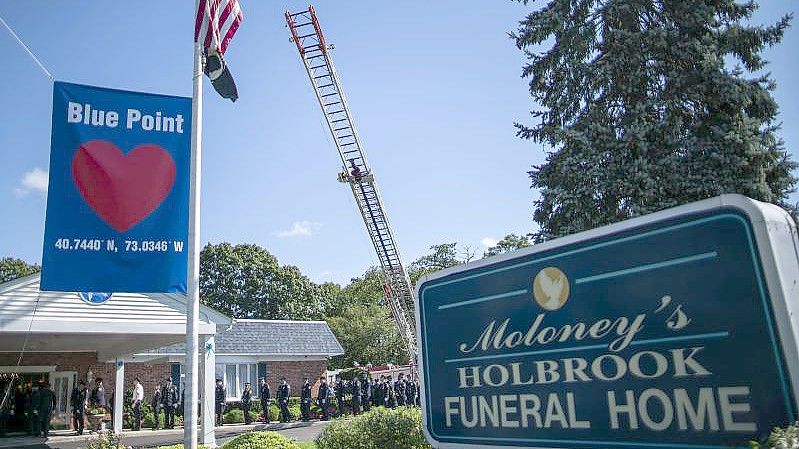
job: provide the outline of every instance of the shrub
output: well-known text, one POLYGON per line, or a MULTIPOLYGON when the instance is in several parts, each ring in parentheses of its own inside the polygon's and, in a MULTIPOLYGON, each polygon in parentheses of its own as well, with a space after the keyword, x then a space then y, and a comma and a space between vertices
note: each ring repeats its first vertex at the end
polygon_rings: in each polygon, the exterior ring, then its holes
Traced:
POLYGON ((242 410, 238 409, 233 409, 224 414, 223 418, 225 424, 244 423, 244 415, 242 410))
POLYGON ((98 435, 96 439, 90 440, 87 442, 86 449, 126 449, 125 445, 122 441, 120 437, 110 432, 103 432, 98 435))
POLYGON ((254 432, 244 434, 224 444, 223 449, 301 449, 294 441, 283 436, 275 432, 254 432))
POLYGON ((750 442, 750 446, 754 449, 799 449, 799 422, 797 422, 784 428, 774 428, 765 443, 754 442, 750 442))
POLYGON ((432 449, 423 436, 421 414, 419 409, 411 407, 401 407, 394 409, 379 407, 350 419, 333 421, 316 440, 317 449, 369 449, 380 448, 403 449, 432 449))

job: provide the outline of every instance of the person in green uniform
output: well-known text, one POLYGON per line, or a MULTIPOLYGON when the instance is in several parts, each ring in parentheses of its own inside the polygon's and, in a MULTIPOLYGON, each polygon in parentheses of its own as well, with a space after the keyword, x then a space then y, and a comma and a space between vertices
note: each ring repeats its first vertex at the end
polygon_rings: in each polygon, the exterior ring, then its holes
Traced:
POLYGON ((40 430, 46 439, 49 435, 50 423, 53 412, 56 406, 56 398, 54 393, 50 388, 49 383, 44 382, 39 392, 39 400, 38 413, 40 421, 40 430))

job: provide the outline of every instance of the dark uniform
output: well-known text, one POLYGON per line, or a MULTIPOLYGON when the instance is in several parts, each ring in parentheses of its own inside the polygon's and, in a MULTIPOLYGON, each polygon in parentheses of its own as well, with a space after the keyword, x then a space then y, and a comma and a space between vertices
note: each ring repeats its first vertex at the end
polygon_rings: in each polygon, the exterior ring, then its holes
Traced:
POLYGON ((404 406, 406 401, 405 392, 405 384, 404 379, 400 378, 394 383, 394 392, 396 400, 396 406, 404 406))
POLYGON ((310 421, 310 416, 311 396, 312 396, 310 383, 308 379, 306 379, 301 392, 301 411, 302 421, 310 421))
POLYGON ((420 408, 421 392, 420 385, 418 380, 417 379, 414 383, 416 393, 415 400, 415 405, 420 408))
POLYGON ((170 378, 166 384, 162 388, 162 403, 165 413, 165 420, 164 427, 170 429, 174 428, 174 419, 179 400, 177 389, 173 383, 172 383, 170 378))
POLYGON ((34 386, 30 395, 28 407, 28 419, 29 433, 35 436, 39 436, 41 432, 40 426, 41 422, 38 414, 39 412, 39 402, 40 394, 38 386, 34 386))
POLYGON ((50 423, 53 412, 56 406, 56 400, 55 393, 51 390, 47 384, 45 384, 38 394, 40 394, 39 401, 39 407, 38 413, 40 420, 40 428, 45 438, 49 436, 50 423))
POLYGON ((360 381, 358 377, 354 377, 350 385, 351 390, 352 394, 352 407, 354 416, 360 414, 361 398, 361 385, 360 381))
POLYGON ((242 409, 244 414, 245 424, 251 424, 252 421, 250 415, 250 411, 252 407, 252 391, 249 383, 247 383, 241 397, 242 409))
POLYGON ((153 430, 157 430, 160 425, 160 417, 162 405, 162 391, 160 383, 155 389, 151 400, 151 404, 154 416, 153 430))
POLYGON ((70 399, 70 403, 72 411, 73 421, 73 426, 77 431, 77 435, 82 435, 84 430, 84 420, 88 398, 88 390, 83 382, 79 387, 77 385, 73 390, 70 399))
POLYGON ((416 397, 418 393, 416 386, 414 383, 406 380, 406 404, 410 406, 416 406, 416 397))
POLYGON ((289 422, 292 418, 288 409, 288 403, 290 395, 290 386, 286 383, 282 383, 278 388, 277 395, 277 399, 281 414, 280 419, 281 422, 289 422))
POLYGON ((361 383, 361 403, 365 412, 369 412, 372 399, 372 386, 369 379, 364 379, 361 383))
POLYGON ((329 420, 329 407, 328 400, 330 392, 326 381, 323 376, 320 380, 320 385, 318 389, 317 400, 317 404, 322 410, 323 415, 322 420, 329 420))
POLYGON ((266 423, 270 423, 270 410, 269 403, 271 399, 271 393, 269 385, 264 381, 260 388, 260 399, 263 410, 264 419, 266 423))
POLYGON ((222 385, 222 381, 218 378, 215 390, 215 404, 216 426, 223 426, 223 417, 225 410, 226 390, 224 386, 222 385))
POLYGON ((382 400, 380 384, 376 379, 372 379, 370 383, 372 395, 372 405, 375 407, 383 405, 382 400))
POLYGON ((336 383, 334 389, 336 399, 337 403, 337 410, 336 412, 337 416, 342 416, 344 413, 344 397, 346 389, 344 382, 339 378, 336 383))
POLYGON ((397 404, 396 401, 395 391, 392 384, 390 377, 387 377, 384 386, 384 396, 385 406, 391 408, 395 408, 397 404))

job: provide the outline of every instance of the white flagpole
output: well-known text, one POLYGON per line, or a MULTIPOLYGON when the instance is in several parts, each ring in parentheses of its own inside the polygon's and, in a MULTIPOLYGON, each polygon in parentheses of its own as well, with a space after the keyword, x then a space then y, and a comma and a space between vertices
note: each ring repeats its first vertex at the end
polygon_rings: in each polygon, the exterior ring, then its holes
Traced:
MULTIPOLYGON (((199 310, 200 219, 201 156, 202 128, 202 44, 195 41, 194 48, 194 58, 192 112, 191 147, 189 219, 188 240, 189 255, 187 277, 187 319, 186 342, 186 389, 188 394, 184 401, 184 449, 197 449, 198 429, 197 425, 198 407, 198 373, 199 369, 198 356, 199 326, 198 322, 199 310)), ((206 377, 214 373, 205 373, 206 377)), ((203 398, 205 402, 211 398, 203 398)), ((197 0, 196 7, 200 6, 197 0)))

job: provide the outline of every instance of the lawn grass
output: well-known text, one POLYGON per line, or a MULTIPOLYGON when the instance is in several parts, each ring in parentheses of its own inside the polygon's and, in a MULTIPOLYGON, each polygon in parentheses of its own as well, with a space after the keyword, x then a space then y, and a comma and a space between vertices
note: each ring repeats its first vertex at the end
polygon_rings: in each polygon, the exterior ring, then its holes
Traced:
POLYGON ((303 449, 316 449, 317 447, 313 441, 307 441, 305 442, 298 442, 297 444, 303 449))

